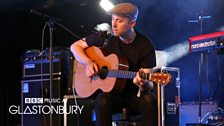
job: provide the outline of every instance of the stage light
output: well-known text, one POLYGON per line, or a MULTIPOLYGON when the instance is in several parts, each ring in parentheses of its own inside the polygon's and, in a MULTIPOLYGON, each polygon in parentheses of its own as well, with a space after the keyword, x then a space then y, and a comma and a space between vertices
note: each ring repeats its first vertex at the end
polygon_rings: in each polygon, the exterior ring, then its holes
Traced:
POLYGON ((171 48, 165 49, 166 55, 166 60, 167 64, 169 64, 179 59, 188 54, 189 48, 189 43, 188 41, 185 41, 181 42, 175 45, 170 47, 171 48))
POLYGON ((108 23, 100 23, 102 24, 97 24, 97 27, 96 25, 95 30, 100 31, 107 31, 107 33, 111 33, 112 32, 111 27, 108 23))
POLYGON ((114 7, 113 3, 112 3, 108 0, 101 0, 100 2, 100 6, 107 12, 108 11, 114 7))

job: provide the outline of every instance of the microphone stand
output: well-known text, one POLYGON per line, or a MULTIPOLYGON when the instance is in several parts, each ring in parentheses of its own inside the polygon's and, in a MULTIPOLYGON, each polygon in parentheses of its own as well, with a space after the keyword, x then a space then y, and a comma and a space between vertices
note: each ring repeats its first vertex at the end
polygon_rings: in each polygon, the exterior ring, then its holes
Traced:
MULTIPOLYGON (((198 111, 199 109, 198 116, 198 122, 200 123, 196 123, 196 126, 206 126, 206 124, 202 124, 202 119, 201 121, 202 117, 201 118, 202 111, 201 113, 202 107, 202 68, 204 56, 203 52, 200 53, 199 62, 199 95, 198 100, 199 100, 198 102, 199 106, 198 111)), ((203 32, 203 19, 208 19, 212 17, 210 16, 201 16, 200 14, 198 20, 193 20, 187 21, 191 23, 196 23, 200 21, 200 34, 204 33, 203 32)), ((202 14, 202 11, 201 12, 202 14)))
MULTIPOLYGON (((202 68, 204 56, 203 52, 200 53, 199 66, 199 74, 200 78, 199 83, 199 111, 198 116, 199 126, 201 125, 205 125, 207 124, 202 124, 202 68)), ((212 17, 210 16, 199 16, 200 24, 200 32, 202 35, 203 31, 203 19, 208 19, 212 17)))
MULTIPOLYGON (((55 21, 51 19, 45 23, 48 25, 50 34, 49 53, 49 65, 50 79, 50 101, 52 98, 52 89, 53 85, 52 87, 53 83, 53 35, 54 23, 55 21)), ((50 114, 50 126, 52 126, 52 114, 50 114)), ((52 106, 52 102, 50 102, 50 106, 52 106)))
MULTIPOLYGON (((202 72, 203 58, 204 57, 203 52, 200 53, 199 64, 199 106, 198 110, 199 108, 198 118, 199 124, 203 123, 201 121, 201 116, 202 102, 202 72)), ((202 30, 203 26, 202 28, 203 24, 203 20, 202 16, 199 16, 200 24, 200 33, 202 34, 203 33, 202 30)))
MULTIPOLYGON (((52 91, 53 85, 53 35, 54 25, 57 24, 64 29, 74 36, 79 39, 81 39, 81 37, 80 37, 62 25, 63 24, 57 23, 61 21, 62 22, 60 19, 54 18, 45 14, 43 14, 37 11, 33 10, 32 10, 29 12, 43 17, 48 19, 48 21, 46 21, 46 23, 49 28, 50 37, 49 40, 50 38, 49 49, 49 65, 50 87, 50 101, 53 97, 53 89, 52 91)), ((52 124, 52 114, 50 114, 50 120, 49 125, 52 126, 53 122, 52 124)), ((50 106, 52 106, 52 102, 50 102, 50 106)))

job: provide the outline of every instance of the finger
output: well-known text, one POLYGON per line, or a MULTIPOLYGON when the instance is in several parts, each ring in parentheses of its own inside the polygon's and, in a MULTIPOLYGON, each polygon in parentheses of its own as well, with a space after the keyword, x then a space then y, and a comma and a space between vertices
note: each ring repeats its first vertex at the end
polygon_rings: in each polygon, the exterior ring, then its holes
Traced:
POLYGON ((94 72, 98 72, 98 67, 95 63, 93 67, 94 67, 94 72))
POLYGON ((142 86, 144 85, 144 82, 143 81, 139 81, 139 85, 142 86))
POLYGON ((143 72, 143 69, 141 68, 140 67, 139 72, 143 72))
POLYGON ((138 86, 142 86, 144 84, 141 78, 137 78, 137 84, 138 86))
POLYGON ((141 71, 137 72, 137 77, 140 78, 140 72, 141 71))
POLYGON ((133 82, 136 86, 137 84, 137 78, 136 77, 133 79, 133 82))
POLYGON ((93 77, 96 73, 93 67, 90 71, 90 76, 93 77))
POLYGON ((92 76, 92 75, 90 71, 87 71, 87 75, 90 79, 92 76))
POLYGON ((92 77, 94 73, 94 70, 88 67, 86 70, 86 73, 87 77, 92 77))
POLYGON ((84 72, 86 72, 86 76, 89 77, 89 71, 86 67, 86 71, 84 72))
POLYGON ((133 81, 136 86, 137 86, 141 85, 139 83, 139 79, 136 77, 133 81))
POLYGON ((138 71, 138 73, 136 77, 138 81, 142 81, 143 80, 140 76, 138 71))

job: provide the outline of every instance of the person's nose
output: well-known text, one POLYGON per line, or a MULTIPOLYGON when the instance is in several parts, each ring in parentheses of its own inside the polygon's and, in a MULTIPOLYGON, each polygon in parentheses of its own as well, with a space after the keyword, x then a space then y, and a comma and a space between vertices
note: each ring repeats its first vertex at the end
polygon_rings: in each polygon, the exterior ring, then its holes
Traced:
POLYGON ((116 25, 116 21, 113 21, 112 24, 113 28, 114 27, 118 26, 116 25))

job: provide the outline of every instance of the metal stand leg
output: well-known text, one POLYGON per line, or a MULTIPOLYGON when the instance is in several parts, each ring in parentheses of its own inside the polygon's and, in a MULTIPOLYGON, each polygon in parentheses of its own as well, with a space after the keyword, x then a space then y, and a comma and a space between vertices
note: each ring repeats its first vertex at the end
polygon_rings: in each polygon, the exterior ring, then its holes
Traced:
POLYGON ((158 101, 157 99, 158 111, 158 126, 161 126, 161 91, 160 84, 157 84, 157 95, 158 101))
POLYGON ((158 126, 165 126, 164 110, 164 85, 163 85, 159 83, 157 85, 157 95, 158 99, 157 103, 158 107, 158 126))
POLYGON ((165 111, 164 106, 164 85, 159 86, 161 87, 161 116, 162 122, 162 126, 165 126, 165 116, 164 109, 165 111))

